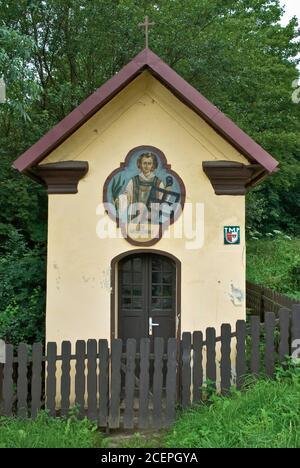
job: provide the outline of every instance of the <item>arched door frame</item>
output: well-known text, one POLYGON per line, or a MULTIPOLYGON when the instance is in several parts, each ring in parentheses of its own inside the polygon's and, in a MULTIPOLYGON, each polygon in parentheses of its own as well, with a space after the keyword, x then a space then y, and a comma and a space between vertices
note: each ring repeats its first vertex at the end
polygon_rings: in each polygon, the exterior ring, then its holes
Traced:
POLYGON ((117 338, 116 314, 117 308, 117 301, 118 287, 116 278, 117 276, 117 266, 120 261, 132 255, 145 254, 154 254, 163 256, 169 258, 175 262, 176 268, 176 322, 177 327, 176 332, 176 336, 177 340, 180 340, 181 334, 181 262, 173 255, 167 252, 159 250, 147 248, 148 249, 135 249, 124 252, 113 258, 111 262, 111 340, 117 338))

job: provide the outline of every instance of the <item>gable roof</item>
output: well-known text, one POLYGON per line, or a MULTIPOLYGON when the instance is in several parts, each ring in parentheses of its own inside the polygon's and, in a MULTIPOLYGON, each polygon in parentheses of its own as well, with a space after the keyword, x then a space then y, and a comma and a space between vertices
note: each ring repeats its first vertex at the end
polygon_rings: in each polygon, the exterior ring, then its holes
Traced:
POLYGON ((268 173, 274 172, 279 164, 276 160, 216 107, 149 49, 145 48, 115 75, 105 83, 32 146, 13 162, 13 167, 21 172, 30 173, 30 168, 36 165, 48 155, 97 112, 138 75, 146 69, 164 85, 178 98, 199 115, 213 128, 251 162, 259 163, 268 173))

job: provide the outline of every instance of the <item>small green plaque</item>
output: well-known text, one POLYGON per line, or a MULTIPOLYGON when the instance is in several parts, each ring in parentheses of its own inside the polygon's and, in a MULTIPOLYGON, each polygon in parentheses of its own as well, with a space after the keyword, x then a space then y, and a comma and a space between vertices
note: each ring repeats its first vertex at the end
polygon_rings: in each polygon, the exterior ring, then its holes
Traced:
POLYGON ((234 245, 240 244, 240 227, 238 226, 224 226, 224 244, 228 245, 231 244, 236 244, 234 245))

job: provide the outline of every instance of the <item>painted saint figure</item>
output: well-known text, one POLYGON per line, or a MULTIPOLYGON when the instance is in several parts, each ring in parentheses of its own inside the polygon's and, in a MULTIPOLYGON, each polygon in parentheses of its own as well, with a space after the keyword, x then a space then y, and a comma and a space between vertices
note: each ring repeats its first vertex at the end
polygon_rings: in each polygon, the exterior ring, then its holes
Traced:
POLYGON ((127 196, 128 207, 129 206, 135 203, 142 204, 150 209, 151 202, 162 200, 162 192, 157 189, 164 189, 164 183, 154 174, 158 166, 157 156, 150 152, 145 152, 138 157, 137 162, 137 166, 140 171, 139 174, 131 178, 126 187, 123 193, 127 196))
POLYGON ((161 238, 163 230, 173 223, 176 213, 178 217, 182 209, 180 184, 178 175, 172 171, 164 155, 157 148, 144 146, 131 150, 126 157, 125 162, 120 164, 120 169, 115 171, 107 180, 104 187, 104 199, 108 204, 108 211, 117 222, 120 227, 123 236, 130 239, 141 243, 151 241, 157 238, 161 238))
POLYGON ((123 194, 127 197, 128 211, 128 222, 136 226, 135 230, 139 231, 142 229, 146 231, 148 236, 152 223, 159 224, 159 212, 158 208, 163 195, 164 184, 155 173, 158 166, 157 156, 151 152, 145 152, 139 156, 136 163, 139 170, 139 174, 132 177, 125 188, 123 194))
POLYGON ((173 183, 173 176, 167 176, 166 180, 166 184, 154 173, 158 167, 158 157, 153 153, 148 151, 141 154, 138 158, 136 163, 139 170, 139 174, 132 177, 125 188, 122 192, 122 196, 125 196, 127 201, 127 210, 128 222, 136 226, 135 230, 140 231, 142 224, 149 235, 150 226, 161 224, 162 209, 163 205, 170 204, 169 197, 173 183))

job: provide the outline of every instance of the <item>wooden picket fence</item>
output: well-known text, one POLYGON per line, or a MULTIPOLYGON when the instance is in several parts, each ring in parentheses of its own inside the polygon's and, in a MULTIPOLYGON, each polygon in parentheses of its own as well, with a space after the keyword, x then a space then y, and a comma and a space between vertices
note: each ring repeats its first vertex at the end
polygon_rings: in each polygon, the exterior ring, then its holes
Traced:
POLYGON ((286 308, 292 311, 292 307, 300 301, 291 299, 291 298, 283 294, 277 292, 269 288, 255 284, 250 282, 246 282, 246 304, 249 309, 255 314, 260 316, 262 321, 264 321, 264 316, 265 312, 274 312, 277 317, 279 312, 280 308, 286 308))
POLYGON ((177 408, 188 408, 204 399, 208 392, 215 391, 228 395, 233 384, 242 389, 246 374, 258 375, 262 372, 272 379, 277 364, 282 363, 293 350, 293 340, 300 339, 300 304, 293 306, 291 313, 288 309, 280 309, 277 320, 273 312, 266 313, 265 322, 261 324, 258 316, 252 316, 248 325, 245 321, 237 321, 234 331, 229 324, 222 324, 220 337, 214 328, 208 328, 205 332, 183 333, 180 343, 174 338, 169 339, 166 347, 162 338, 155 338, 153 352, 151 352, 149 338, 144 338, 138 343, 133 339, 128 339, 124 351, 122 340, 113 339, 110 350, 106 339, 77 341, 74 355, 69 341, 63 341, 59 355, 56 343, 48 343, 45 356, 41 342, 34 344, 31 349, 25 344, 19 344, 16 357, 13 346, 7 343, 5 363, 0 370, 0 400, 2 414, 8 416, 15 414, 23 418, 35 418, 41 409, 46 409, 51 416, 68 416, 70 409, 76 406, 79 418, 86 417, 97 423, 99 427, 108 429, 159 428, 170 426, 175 420, 177 408))

